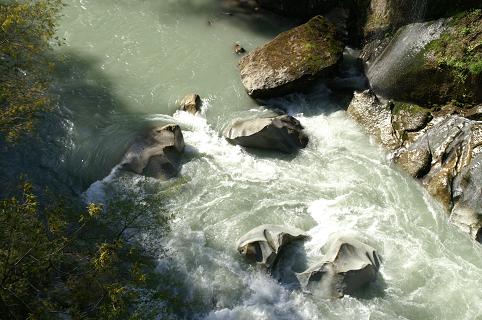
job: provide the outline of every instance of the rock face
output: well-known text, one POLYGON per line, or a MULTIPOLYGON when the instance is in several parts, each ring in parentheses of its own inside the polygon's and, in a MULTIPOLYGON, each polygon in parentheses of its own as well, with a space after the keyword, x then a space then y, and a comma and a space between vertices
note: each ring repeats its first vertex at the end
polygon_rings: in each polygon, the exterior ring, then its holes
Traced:
POLYGON ((308 138, 303 132, 303 128, 298 120, 290 116, 284 115, 268 118, 258 118, 243 120, 239 120, 233 123, 224 133, 226 140, 232 144, 238 145, 246 147, 275 150, 285 153, 292 153, 307 146, 308 138))
POLYGON ((247 257, 255 261, 260 265, 267 268, 271 268, 276 263, 276 259, 285 245, 286 245, 292 241, 305 239, 308 237, 304 231, 294 228, 278 225, 262 225, 253 229, 240 238, 237 243, 238 252, 247 257))
POLYGON ((377 34, 392 30, 406 24, 421 21, 425 16, 427 9, 427 0, 371 0, 368 8, 367 19, 364 29, 365 35, 369 36, 373 34, 377 34))
POLYGON ((480 1, 476 0, 370 0, 366 1, 355 1, 355 12, 359 15, 366 16, 360 28, 367 44, 364 50, 364 55, 367 60, 377 56, 387 43, 383 40, 388 36, 393 35, 398 28, 411 23, 424 22, 448 16, 451 14, 472 8, 480 8, 480 1))
POLYGON ((187 95, 182 99, 179 109, 183 111, 186 111, 190 113, 194 114, 199 111, 200 111, 201 105, 202 104, 200 96, 197 94, 192 93, 187 95))
POLYGON ((177 174, 177 166, 180 154, 184 151, 184 142, 182 132, 179 126, 174 124, 170 124, 159 128, 155 128, 151 130, 146 134, 141 137, 129 148, 120 164, 122 169, 158 178, 169 178, 177 174))
POLYGON ((382 103, 373 92, 367 90, 363 92, 356 92, 347 110, 348 114, 365 129, 370 134, 374 136, 378 142, 382 144, 387 148, 391 150, 395 150, 401 146, 401 141, 397 138, 396 133, 392 125, 391 105, 388 103, 382 103))
POLYGON ((333 297, 341 297, 347 294, 352 294, 362 287, 376 280, 381 261, 375 249, 355 239, 344 237, 337 237, 332 239, 325 246, 326 253, 320 262, 302 273, 298 274, 298 278, 302 287, 306 290, 312 290, 317 287, 326 290, 324 294, 333 297))
POLYGON ((371 87, 378 95, 395 100, 431 104, 444 104, 452 100, 474 104, 482 102, 482 51, 479 46, 482 41, 482 12, 478 10, 453 19, 410 24, 399 29, 385 49, 373 62, 368 65, 367 74, 371 87), (464 48, 475 48, 468 51, 464 48))
POLYGON ((479 107, 467 110, 455 108, 449 105, 441 108, 438 112, 409 105, 395 103, 395 107, 391 109, 382 105, 374 103, 376 97, 368 91, 356 94, 349 109, 355 104, 357 110, 367 110, 363 112, 359 112, 352 116, 368 133, 380 136, 384 131, 390 139, 376 139, 389 150, 394 151, 393 160, 400 168, 419 180, 431 194, 443 204, 449 213, 451 221, 479 241, 481 241, 482 225, 482 176, 482 122, 464 117, 479 118, 479 107), (399 146, 395 149, 392 141, 393 136, 398 138, 399 146), (373 119, 377 109, 383 121, 378 121, 373 119))
POLYGON ((240 60, 239 66, 242 82, 250 96, 254 98, 266 98, 286 94, 301 89, 315 80, 333 70, 341 59, 344 46, 342 42, 338 41, 334 25, 321 16, 316 16, 305 24, 280 34, 274 39, 263 46, 249 53, 240 60))

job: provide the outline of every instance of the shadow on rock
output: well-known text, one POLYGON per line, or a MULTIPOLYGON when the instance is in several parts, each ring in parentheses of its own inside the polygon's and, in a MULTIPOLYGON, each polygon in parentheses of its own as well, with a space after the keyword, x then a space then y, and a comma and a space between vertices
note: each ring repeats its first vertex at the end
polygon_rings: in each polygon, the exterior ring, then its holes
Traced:
POLYGON ((297 290, 302 288, 296 274, 302 272, 307 269, 308 265, 306 253, 303 241, 294 241, 287 245, 277 258, 277 262, 271 273, 274 278, 289 290, 297 290))

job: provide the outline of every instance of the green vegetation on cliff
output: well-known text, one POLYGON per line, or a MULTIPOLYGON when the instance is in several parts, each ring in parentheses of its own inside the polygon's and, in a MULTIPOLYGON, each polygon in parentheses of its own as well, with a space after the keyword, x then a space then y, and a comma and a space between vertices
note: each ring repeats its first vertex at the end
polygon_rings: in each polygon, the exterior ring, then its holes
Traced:
MULTIPOLYGON (((23 181, 19 190, 0 189, 0 246, 0 319, 106 319, 145 318, 152 310, 140 310, 134 301, 138 301, 139 295, 152 296, 149 301, 167 300, 168 294, 160 295, 152 272, 154 265, 150 255, 126 234, 129 229, 144 230, 141 221, 148 219, 163 219, 159 201, 151 199, 148 203, 156 205, 155 209, 147 208, 124 197, 113 199, 104 207, 90 203, 83 209, 79 199, 61 199, 43 187, 23 181)), ((61 0, 28 0, 4 2, 0 5, 0 143, 8 146, 9 152, 29 152, 17 147, 19 138, 35 135, 39 113, 48 111, 55 102, 55 97, 49 96, 49 73, 53 67, 52 46, 59 45, 61 40, 55 38, 56 20, 62 5, 61 0)), ((155 225, 165 225, 164 221, 156 221, 155 225)))
POLYGON ((440 38, 431 42, 426 49, 426 54, 433 56, 432 60, 436 62, 440 68, 449 68, 454 75, 456 80, 463 83, 470 77, 479 77, 482 72, 482 10, 478 9, 454 17, 447 32, 444 32, 440 38))

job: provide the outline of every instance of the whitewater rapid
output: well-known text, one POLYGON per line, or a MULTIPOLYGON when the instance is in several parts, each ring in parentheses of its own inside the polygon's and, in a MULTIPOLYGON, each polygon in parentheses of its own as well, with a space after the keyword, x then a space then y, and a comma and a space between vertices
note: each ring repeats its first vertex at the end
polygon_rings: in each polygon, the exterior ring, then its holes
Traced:
MULTIPOLYGON (((265 102, 266 106, 283 109, 300 120, 310 139, 309 145, 294 156, 262 151, 247 151, 224 141, 220 133, 233 119, 271 114, 270 108, 261 106, 247 96, 240 82, 236 65, 239 57, 232 52, 232 44, 238 42, 249 51, 291 26, 281 18, 242 14, 226 15, 221 0, 122 1, 68 0, 58 34, 65 38, 65 45, 56 51, 65 61, 58 85, 61 106, 69 120, 71 148, 63 159, 66 170, 82 190, 85 201, 103 202, 115 193, 131 199, 139 213, 160 218, 148 220, 149 230, 130 235, 155 257, 159 288, 141 293, 136 307, 158 319, 481 319, 482 252, 480 247, 449 223, 441 206, 432 199, 418 183, 392 166, 385 152, 366 136, 345 114, 346 95, 330 91, 321 84, 308 94, 298 94, 265 102), (265 223, 290 225, 307 231, 312 239, 305 244, 307 262, 311 263, 321 256, 320 249, 332 233, 354 234, 377 249, 383 259, 379 281, 358 296, 332 300, 322 299, 315 293, 307 294, 247 263, 236 251, 236 239, 252 228, 265 223), (114 169, 134 137, 147 128, 169 123, 180 124, 187 147, 179 177, 168 181, 159 181, 114 169), (178 100, 193 90, 203 97, 203 112, 195 116, 176 110, 178 100)), ((348 73, 343 81, 348 86, 357 81, 348 73)))

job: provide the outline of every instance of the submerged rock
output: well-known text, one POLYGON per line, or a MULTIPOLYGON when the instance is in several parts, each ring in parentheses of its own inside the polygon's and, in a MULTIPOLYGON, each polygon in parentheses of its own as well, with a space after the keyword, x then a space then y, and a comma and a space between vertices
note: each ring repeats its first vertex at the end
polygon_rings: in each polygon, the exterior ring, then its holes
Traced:
POLYGON ((291 227, 279 225, 262 225, 251 230, 240 238, 237 243, 237 248, 239 253, 257 262, 258 264, 267 268, 271 268, 276 262, 277 258, 284 246, 293 241, 305 239, 308 237, 304 231, 291 227))
POLYGON ((308 141, 308 137, 304 134, 303 129, 299 121, 292 117, 287 115, 276 116, 276 117, 239 120, 233 123, 224 133, 226 140, 232 144, 248 147, 275 150, 286 153, 292 153, 307 146, 308 141))
POLYGON ((301 89, 319 77, 328 73, 335 68, 342 57, 344 45, 337 38, 335 27, 322 16, 317 16, 306 23, 291 30, 282 33, 262 47, 256 49, 242 58, 239 64, 242 82, 250 96, 257 98, 266 98, 286 94, 301 89))
POLYGON ((397 29, 408 24, 433 20, 440 18, 446 17, 451 14, 472 8, 480 8, 480 0, 465 0, 461 1, 447 0, 370 0, 366 1, 355 1, 356 16, 366 16, 366 19, 360 19, 362 32, 366 43, 363 49, 363 53, 364 60, 372 62, 383 50, 397 29))
POLYGON ((169 178, 176 175, 179 158, 184 149, 184 141, 181 129, 178 125, 172 124, 161 127, 152 129, 146 134, 138 138, 126 153, 121 163, 121 168, 139 174, 144 174, 159 178, 169 178))
POLYGON ((202 102, 200 96, 197 94, 192 93, 185 96, 181 101, 179 109, 183 111, 185 111, 194 114, 200 110, 202 102))
POLYGON ((380 266, 381 260, 374 248, 355 239, 347 237, 334 237, 325 246, 326 253, 322 260, 302 273, 298 274, 298 278, 302 287, 306 290, 310 291, 316 288, 324 290, 324 294, 331 297, 341 297, 347 294, 352 294, 362 287, 376 280, 380 266))

